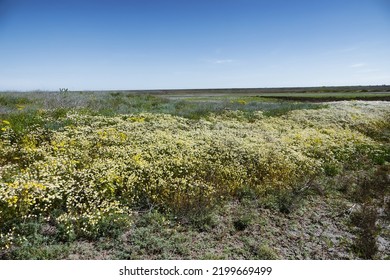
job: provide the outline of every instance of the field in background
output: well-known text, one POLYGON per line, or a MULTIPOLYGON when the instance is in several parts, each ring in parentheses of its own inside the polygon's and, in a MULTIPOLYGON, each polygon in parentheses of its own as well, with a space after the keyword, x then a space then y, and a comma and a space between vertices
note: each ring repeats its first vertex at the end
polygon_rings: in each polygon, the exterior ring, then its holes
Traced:
POLYGON ((7 259, 228 259, 384 259, 390 255, 390 185, 390 101, 390 86, 370 87, 299 88, 281 89, 248 89, 96 92, 0 92, 0 258, 7 259))

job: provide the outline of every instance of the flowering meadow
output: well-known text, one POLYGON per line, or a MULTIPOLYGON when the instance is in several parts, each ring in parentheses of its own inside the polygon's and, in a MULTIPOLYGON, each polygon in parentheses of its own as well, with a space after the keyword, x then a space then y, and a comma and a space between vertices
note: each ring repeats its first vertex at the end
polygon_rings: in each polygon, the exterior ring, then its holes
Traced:
POLYGON ((389 154, 390 102, 345 101, 329 103, 324 108, 295 110, 276 116, 268 116, 261 111, 253 112, 249 119, 242 111, 227 110, 218 114, 211 113, 199 119, 193 119, 170 114, 144 112, 106 116, 87 113, 76 110, 68 110, 54 120, 50 111, 42 110, 36 114, 37 121, 21 132, 16 129, 16 124, 5 115, 0 120, 0 250, 11 250, 26 241, 21 225, 36 222, 53 231, 57 239, 62 242, 84 239, 91 240, 107 235, 114 229, 126 229, 132 227, 136 213, 153 209, 177 216, 212 208, 233 200, 248 192, 257 199, 266 201, 282 210, 288 198, 318 183, 323 178, 336 176, 346 168, 359 170, 375 165, 388 165, 389 154), (62 124, 57 127, 44 125, 56 122, 62 124))

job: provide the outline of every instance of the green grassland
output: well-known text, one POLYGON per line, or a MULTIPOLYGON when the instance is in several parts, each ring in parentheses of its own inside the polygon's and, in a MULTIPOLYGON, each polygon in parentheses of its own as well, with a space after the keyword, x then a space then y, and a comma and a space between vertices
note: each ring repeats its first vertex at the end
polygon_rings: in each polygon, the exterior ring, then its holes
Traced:
POLYGON ((69 92, 0 92, 0 259, 386 259, 390 254, 390 118, 389 86, 371 87, 206 90, 69 92))

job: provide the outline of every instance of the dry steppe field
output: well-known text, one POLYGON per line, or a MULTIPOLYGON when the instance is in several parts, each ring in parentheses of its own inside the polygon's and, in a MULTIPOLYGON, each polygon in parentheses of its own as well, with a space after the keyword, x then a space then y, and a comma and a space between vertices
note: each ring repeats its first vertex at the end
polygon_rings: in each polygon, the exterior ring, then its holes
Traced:
POLYGON ((389 259, 390 252, 390 88, 372 87, 202 90, 73 92, 63 89, 58 92, 0 92, 0 259, 389 259))

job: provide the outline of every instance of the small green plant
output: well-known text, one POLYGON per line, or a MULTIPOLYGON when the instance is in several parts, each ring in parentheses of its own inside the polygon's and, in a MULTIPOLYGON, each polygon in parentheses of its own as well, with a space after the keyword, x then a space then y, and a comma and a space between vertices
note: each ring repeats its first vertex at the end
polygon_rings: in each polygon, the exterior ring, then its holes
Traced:
POLYGON ((25 106, 26 105, 31 103, 32 102, 29 98, 21 96, 3 95, 4 96, 0 96, 0 106, 3 106, 13 108, 20 108, 25 106))
POLYGON ((191 224, 195 229, 201 232, 208 231, 212 229, 217 226, 218 222, 214 213, 210 212, 210 213, 205 212, 203 213, 199 213, 188 217, 191 224))
POLYGON ((364 259, 373 259, 378 251, 378 247, 376 241, 379 231, 377 226, 378 214, 376 208, 364 205, 359 212, 354 213, 351 218, 352 223, 357 227, 357 236, 354 243, 353 248, 357 255, 364 259))
POLYGON ((374 259, 378 251, 377 238, 381 231, 379 224, 379 213, 382 209, 386 213, 389 204, 386 200, 386 198, 390 192, 390 179, 389 177, 390 165, 379 165, 371 174, 361 179, 355 190, 352 194, 352 198, 362 207, 356 212, 352 213, 351 218, 352 225, 356 226, 356 238, 353 247, 354 250, 358 256, 364 259, 374 259))
POLYGON ((248 215, 242 215, 234 220, 233 223, 234 228, 238 231, 242 231, 249 227, 252 223, 252 219, 251 215, 247 214, 248 215))
POLYGON ((260 245, 255 248, 254 249, 254 254, 258 260, 275 260, 279 259, 278 255, 276 253, 273 249, 266 245, 260 245))

